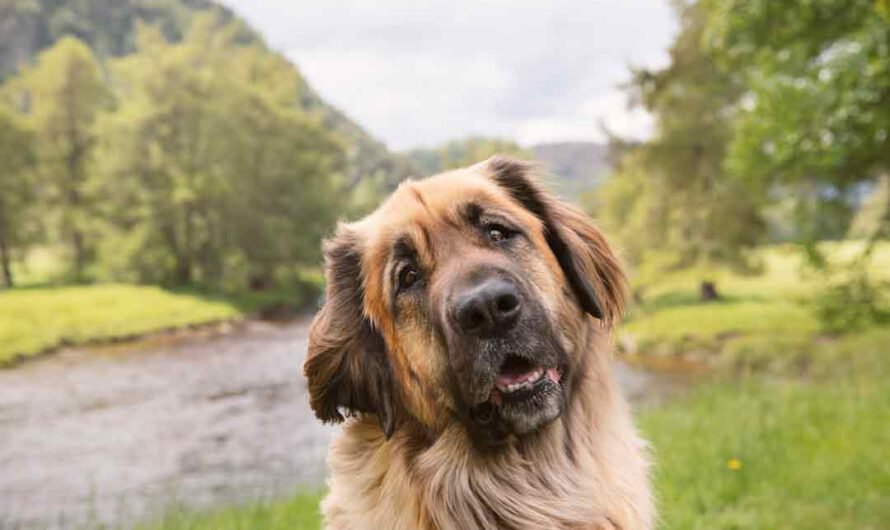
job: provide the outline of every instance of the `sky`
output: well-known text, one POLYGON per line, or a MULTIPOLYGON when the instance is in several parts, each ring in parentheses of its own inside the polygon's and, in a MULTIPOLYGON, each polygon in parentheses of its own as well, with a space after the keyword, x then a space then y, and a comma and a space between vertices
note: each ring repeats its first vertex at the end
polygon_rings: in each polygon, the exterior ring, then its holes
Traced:
POLYGON ((661 67, 668 63, 667 49, 677 28, 667 0, 455 0, 449 1, 221 0, 251 23, 272 47, 291 59, 318 93, 394 150, 433 146, 449 140, 469 136, 493 136, 513 139, 525 146, 554 141, 603 141, 602 125, 625 137, 643 139, 652 133, 652 118, 640 109, 629 109, 620 85, 628 79, 630 66, 661 67))

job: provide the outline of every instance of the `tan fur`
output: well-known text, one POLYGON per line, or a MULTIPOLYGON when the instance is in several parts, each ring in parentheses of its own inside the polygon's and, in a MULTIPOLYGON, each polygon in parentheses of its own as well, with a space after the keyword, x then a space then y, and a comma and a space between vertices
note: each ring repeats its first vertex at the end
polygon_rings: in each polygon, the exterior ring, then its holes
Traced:
POLYGON ((624 308, 624 277, 619 263, 596 227, 585 216, 537 188, 559 235, 572 250, 580 271, 593 280, 604 311, 602 323, 584 314, 573 296, 567 296, 567 279, 548 246, 542 221, 491 179, 496 171, 532 171, 531 167, 515 161, 495 159, 474 167, 403 185, 380 209, 362 221, 341 227, 336 238, 327 246, 328 300, 312 327, 306 368, 313 408, 326 421, 342 420, 330 400, 349 401, 354 417, 347 419, 330 452, 330 491, 321 507, 329 530, 438 529, 599 529, 648 530, 654 525, 654 508, 649 485, 645 443, 637 437, 627 405, 616 388, 610 371, 609 329, 624 308), (399 319, 393 318, 386 278, 389 273, 389 251, 396 237, 412 237, 421 260, 432 269, 429 288, 433 296, 466 264, 505 259, 471 246, 449 217, 453 205, 472 198, 509 215, 530 232, 534 251, 523 265, 565 343, 574 351, 577 383, 564 414, 538 432, 510 442, 491 454, 473 446, 462 424, 451 416, 453 404, 444 384, 445 354, 429 327, 420 318, 420 308, 399 306, 399 319), (357 329, 362 323, 381 335, 386 354, 355 353, 362 345, 357 329), (357 253, 360 284, 344 286, 343 254, 357 253), (396 417, 393 435, 387 440, 380 422, 385 417, 396 417), (379 379, 390 370, 396 386, 390 390, 379 379), (358 365, 360 359, 376 358, 385 368, 358 365), (393 410, 375 410, 376 401, 393 400, 393 410))

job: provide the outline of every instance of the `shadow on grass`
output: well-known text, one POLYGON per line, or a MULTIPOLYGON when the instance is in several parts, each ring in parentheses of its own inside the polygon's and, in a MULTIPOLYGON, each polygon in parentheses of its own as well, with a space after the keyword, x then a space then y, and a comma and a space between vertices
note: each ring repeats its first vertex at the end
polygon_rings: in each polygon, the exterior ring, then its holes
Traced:
POLYGON ((698 293, 684 292, 672 292, 646 298, 638 302, 637 311, 648 313, 671 308, 690 306, 715 306, 728 305, 745 302, 769 302, 770 298, 758 295, 722 295, 718 298, 713 300, 703 301, 698 293))
POLYGON ((301 314, 312 312, 318 309, 323 287, 313 282, 303 282, 285 288, 249 291, 227 291, 207 288, 199 285, 171 288, 165 288, 166 291, 175 294, 190 296, 207 301, 228 303, 242 313, 266 320, 282 320, 301 314))

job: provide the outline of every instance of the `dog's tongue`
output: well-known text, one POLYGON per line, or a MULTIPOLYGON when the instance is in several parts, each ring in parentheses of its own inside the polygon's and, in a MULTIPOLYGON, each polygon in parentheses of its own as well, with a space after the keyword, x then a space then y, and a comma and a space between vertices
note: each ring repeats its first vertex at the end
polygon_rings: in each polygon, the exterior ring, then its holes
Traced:
POLYGON ((530 369, 516 370, 504 370, 496 376, 495 383, 501 386, 507 386, 524 381, 533 375, 537 370, 537 368, 528 368, 530 369))

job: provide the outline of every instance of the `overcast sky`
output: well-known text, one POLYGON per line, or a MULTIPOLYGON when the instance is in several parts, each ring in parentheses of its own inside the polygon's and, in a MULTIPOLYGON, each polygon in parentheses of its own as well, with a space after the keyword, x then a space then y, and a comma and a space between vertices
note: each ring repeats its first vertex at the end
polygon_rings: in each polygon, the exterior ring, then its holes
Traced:
POLYGON ((370 1, 302 0, 222 0, 262 32, 269 45, 289 56, 320 95, 394 149, 428 146, 471 134, 514 138, 524 145, 561 140, 601 140, 600 120, 617 133, 644 138, 651 129, 651 119, 641 111, 629 111, 618 85, 628 78, 628 65, 662 66, 667 62, 666 50, 677 27, 666 0, 567 0, 526 2, 514 0, 473 0, 442 2, 399 0, 370 1))

